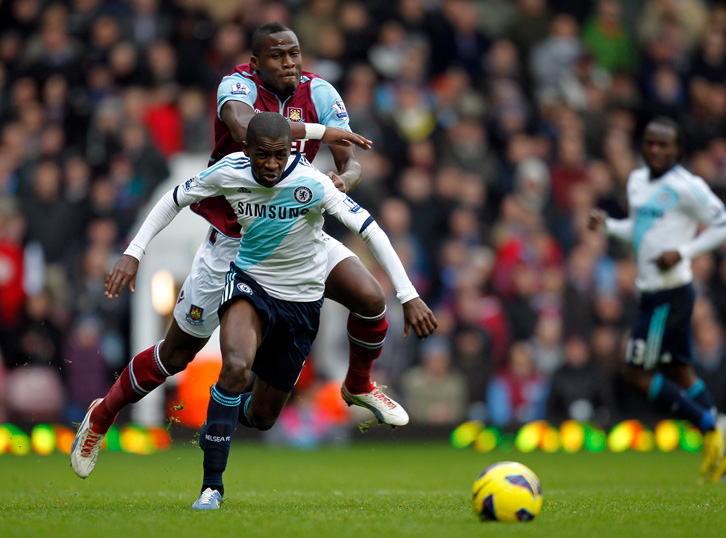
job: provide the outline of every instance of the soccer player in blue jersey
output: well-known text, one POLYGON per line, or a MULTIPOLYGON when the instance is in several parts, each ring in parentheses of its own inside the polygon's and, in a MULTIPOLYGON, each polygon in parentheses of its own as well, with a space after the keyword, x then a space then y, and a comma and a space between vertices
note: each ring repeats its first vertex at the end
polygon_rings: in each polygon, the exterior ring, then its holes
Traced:
MULTIPOLYGON (((425 338, 437 328, 436 318, 418 295, 387 237, 367 211, 334 186, 329 177, 318 171, 299 153, 291 154, 291 135, 288 123, 280 114, 264 112, 250 120, 243 152, 230 154, 163 196, 146 219, 129 247, 130 251, 145 251, 150 241, 182 208, 211 197, 222 196, 235 214, 241 229, 237 255, 228 273, 219 308, 221 349, 223 363, 218 382, 212 387, 204 443, 204 476, 201 494, 193 509, 219 509, 224 491, 222 476, 226 466, 232 436, 238 420, 246 426, 262 430, 272 427, 293 390, 318 329, 319 313, 323 301, 327 263, 325 240, 322 230, 324 212, 331 214, 360 236, 389 275, 400 300, 416 313, 414 330, 425 338), (251 392, 243 393, 252 372, 257 375, 251 392)), ((109 279, 109 291, 115 294, 130 282, 126 273, 114 272, 109 279)))
POLYGON ((692 283, 691 259, 714 249, 726 240, 726 211, 722 202, 713 193, 704 180, 690 173, 680 163, 680 129, 670 118, 656 118, 648 123, 644 132, 642 151, 646 166, 633 170, 627 184, 629 218, 617 220, 610 218, 601 210, 592 210, 588 224, 590 229, 598 230, 633 244, 637 263, 636 285, 641 293, 639 313, 632 329, 626 352, 626 381, 658 406, 673 413, 678 418, 688 420, 704 433, 704 450, 701 473, 713 481, 718 481, 726 469, 724 457, 724 437, 726 430, 724 416, 718 414, 710 394, 693 369, 691 317, 695 295, 692 283), (706 227, 698 235, 699 224, 706 227))

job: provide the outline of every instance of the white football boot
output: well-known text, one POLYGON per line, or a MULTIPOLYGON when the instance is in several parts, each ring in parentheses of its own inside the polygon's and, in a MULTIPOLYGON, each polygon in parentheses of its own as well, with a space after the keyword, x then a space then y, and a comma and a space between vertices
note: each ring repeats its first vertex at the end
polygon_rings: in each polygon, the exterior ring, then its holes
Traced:
POLYGON ((207 487, 201 494, 195 503, 191 507, 192 509, 199 510, 214 510, 219 509, 222 502, 222 495, 216 490, 207 487))
POLYGON ((380 423, 384 423, 394 427, 399 426, 405 426, 409 421, 409 416, 403 407, 385 394, 373 382, 373 391, 357 394, 351 394, 343 384, 341 391, 342 398, 349 405, 356 405, 370 410, 376 417, 380 423))
POLYGON ((88 410, 79 428, 72 445, 71 456, 71 464, 73 469, 78 476, 85 479, 91 474, 95 465, 101 445, 105 435, 97 433, 91 430, 90 417, 93 409, 104 399, 100 398, 93 401, 88 410))

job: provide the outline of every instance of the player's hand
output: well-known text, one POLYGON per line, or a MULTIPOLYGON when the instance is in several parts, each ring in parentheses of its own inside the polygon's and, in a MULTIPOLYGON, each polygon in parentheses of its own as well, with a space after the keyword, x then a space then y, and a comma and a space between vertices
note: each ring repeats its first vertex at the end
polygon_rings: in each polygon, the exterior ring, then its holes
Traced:
POLYGON ((403 304, 404 317, 405 321, 404 334, 404 338, 407 338, 412 327, 418 338, 422 340, 432 334, 439 325, 434 315, 422 299, 417 297, 403 304))
POLYGON ((324 135, 321 141, 327 145, 337 145, 347 147, 354 145, 360 147, 361 149, 370 150, 373 142, 355 133, 343 129, 330 126, 326 126, 324 135))
POLYGON ((123 255, 115 264, 112 269, 108 274, 106 278, 105 285, 106 289, 105 294, 109 299, 117 298, 128 284, 131 293, 135 293, 135 281, 139 264, 139 260, 129 255, 123 255))
POLYGON ((331 171, 326 174, 332 181, 335 187, 343 193, 347 193, 348 191, 347 187, 344 181, 337 173, 331 171))
POLYGON ((678 251, 664 251, 659 257, 654 260, 658 268, 663 271, 668 270, 674 266, 681 261, 682 257, 678 251))
POLYGON ((604 229, 607 215, 604 211, 598 209, 594 209, 589 212, 587 228, 592 231, 600 231, 604 229))

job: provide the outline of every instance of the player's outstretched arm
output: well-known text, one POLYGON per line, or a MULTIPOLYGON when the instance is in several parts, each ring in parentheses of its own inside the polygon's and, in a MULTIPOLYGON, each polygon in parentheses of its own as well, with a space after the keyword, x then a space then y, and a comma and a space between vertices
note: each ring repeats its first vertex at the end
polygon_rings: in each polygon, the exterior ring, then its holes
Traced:
MULTIPOLYGON (((317 139, 326 145, 347 147, 356 146, 366 150, 372 148, 372 141, 345 129, 319 124, 309 124, 298 122, 289 122, 293 139, 317 139)), ((239 142, 246 139, 247 128, 250 121, 255 115, 254 109, 247 103, 240 101, 227 101, 221 108, 220 116, 223 122, 227 125, 234 140, 239 142)))
POLYGON ((617 238, 623 241, 632 242, 633 238, 633 231, 634 227, 632 218, 620 219, 615 219, 608 217, 607 213, 598 209, 592 209, 589 214, 587 225, 589 230, 601 232, 617 238))
POLYGON ((419 339, 423 339, 431 335, 438 328, 438 323, 433 313, 419 296, 404 303, 403 307, 405 323, 404 332, 404 338, 407 338, 412 328, 419 339))
POLYGON ((146 218, 135 236, 122 256, 107 275, 105 283, 105 294, 109 299, 117 298, 128 284, 131 293, 135 293, 135 281, 139 263, 152 239, 173 220, 181 209, 174 201, 173 191, 169 191, 160 199, 146 218))
POLYGON ((105 286, 106 289, 105 294, 109 299, 118 298, 127 285, 131 293, 135 293, 135 282, 139 265, 139 260, 125 253, 115 264, 106 277, 105 286))
POLYGON ((352 231, 360 236, 374 255, 378 262, 388 275, 396 291, 396 296, 403 306, 405 322, 404 336, 408 337, 411 327, 421 340, 434 332, 438 325, 436 318, 428 307, 420 298, 415 288, 411 282, 400 259, 394 249, 388 237, 366 210, 361 207, 348 197, 328 186, 324 203, 325 209, 343 223, 352 231))
MULTIPOLYGON (((322 135, 321 142, 327 145, 336 146, 350 147, 354 145, 359 147, 364 150, 368 150, 372 148, 372 141, 371 141, 356 133, 341 128, 330 126, 325 126, 319 125, 325 128, 322 135)), ((305 132, 309 131, 311 126, 309 125, 305 132)), ((308 136, 305 138, 313 138, 312 136, 308 136)))

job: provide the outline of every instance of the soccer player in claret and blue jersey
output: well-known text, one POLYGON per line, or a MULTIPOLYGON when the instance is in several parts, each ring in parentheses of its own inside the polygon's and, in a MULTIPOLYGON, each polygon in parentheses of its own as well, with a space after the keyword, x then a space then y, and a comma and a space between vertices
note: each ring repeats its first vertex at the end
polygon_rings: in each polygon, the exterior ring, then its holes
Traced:
MULTIPOLYGON (((334 87, 318 76, 302 70, 302 56, 296 35, 288 28, 277 23, 269 23, 259 28, 253 35, 251 62, 239 66, 219 84, 217 100, 218 115, 215 119, 215 146, 210 159, 211 166, 224 156, 241 149, 248 123, 255 114, 264 111, 277 112, 289 121, 293 139, 293 152, 300 153, 312 163, 322 143, 329 145, 338 171, 327 174, 339 190, 349 192, 361 182, 361 168, 355 156, 353 144, 368 150, 371 142, 349 131, 348 115, 343 101, 334 87)), ((385 316, 385 297, 379 284, 353 253, 338 241, 324 233, 328 262, 325 296, 345 306, 350 312, 347 325, 350 352, 348 373, 341 388, 342 395, 347 403, 369 408, 381 422, 400 427, 408 423, 408 416, 402 406, 385 395, 370 379, 374 360, 380 356, 388 325, 385 316)), ((191 209, 210 221, 210 242, 216 244, 203 255, 208 265, 210 259, 230 261, 224 249, 235 248, 235 239, 239 237, 239 227, 227 204, 218 197, 194 205, 191 209)), ((183 289, 184 296, 178 308, 188 316, 201 300, 193 282, 188 280, 183 289)), ((404 303, 405 326, 414 326, 420 313, 404 303)), ((211 318, 214 314, 213 306, 207 301, 206 308, 211 318)), ((210 336, 207 329, 201 336, 210 336)))
POLYGON ((204 451, 204 477, 200 497, 192 507, 196 509, 218 509, 224 493, 222 477, 227 461, 232 437, 238 420, 247 427, 266 430, 272 427, 293 390, 318 329, 328 263, 322 228, 324 211, 331 214, 360 236, 389 275, 401 302, 420 312, 418 332, 428 336, 436 329, 436 319, 417 294, 387 237, 367 211, 334 186, 328 177, 317 170, 299 153, 291 154, 291 137, 289 125, 278 113, 264 112, 250 120, 243 153, 233 153, 166 194, 147 217, 130 247, 144 251, 153 237, 170 222, 182 208, 211 197, 221 196, 232 210, 241 228, 238 251, 229 271, 219 307, 222 366, 218 382, 212 387, 204 436, 200 443, 204 451), (257 375, 252 391, 244 393, 252 371, 257 375))
POLYGON ((591 230, 599 230, 633 244, 637 263, 636 285, 641 293, 639 311, 628 343, 626 357, 626 381, 655 404, 679 418, 688 420, 704 433, 704 449, 701 473, 712 481, 719 481, 726 470, 724 454, 725 419, 715 408, 711 395, 693 369, 691 316, 694 304, 695 294, 692 282, 691 259, 714 249, 726 240, 726 211, 722 202, 716 197, 702 178, 693 175, 680 164, 680 129, 670 118, 656 118, 648 123, 644 132, 642 151, 646 166, 634 170, 628 179, 627 190, 630 217, 618 220, 610 218, 601 210, 592 210, 588 224, 591 230), (707 227, 698 235, 699 224, 707 227))
MULTIPOLYGON (((240 66, 220 83, 215 136, 216 144, 209 163, 212 167, 225 155, 241 150, 249 122, 257 113, 265 110, 281 114, 288 120, 293 139, 293 148, 312 161, 321 143, 329 145, 338 170, 327 174, 338 190, 348 191, 360 182, 361 170, 352 146, 369 149, 371 142, 349 130, 345 106, 334 88, 323 80, 302 70, 300 49, 295 34, 283 25, 272 23, 259 28, 252 37, 253 54, 251 63, 240 66)), ((171 324, 164 339, 134 357, 104 398, 93 402, 77 434, 71 456, 74 471, 83 479, 92 473, 102 440, 121 409, 138 401, 165 382, 166 378, 185 369, 219 324, 217 310, 229 264, 235 257, 239 246, 240 226, 231 208, 223 197, 214 197, 193 205, 192 209, 207 219, 211 225, 208 235, 195 256, 190 274, 183 284, 171 324)), ((373 362, 380 355, 388 324, 385 318, 385 300, 381 287, 352 252, 335 239, 323 234, 327 255, 325 296, 346 306, 351 312, 348 319, 348 333, 350 345, 349 369, 342 388, 343 397, 349 403, 369 408, 381 422, 396 426, 406 425, 409 418, 402 406, 385 395, 370 379, 373 362)), ((133 294, 138 263, 145 251, 132 243, 106 278, 107 296, 114 299, 127 285, 133 294)), ((429 334, 425 327, 429 311, 422 301, 403 302, 406 337, 412 327, 418 338, 424 338, 429 334)))

